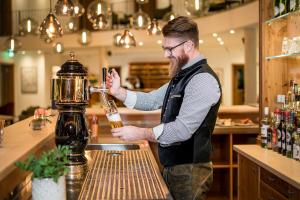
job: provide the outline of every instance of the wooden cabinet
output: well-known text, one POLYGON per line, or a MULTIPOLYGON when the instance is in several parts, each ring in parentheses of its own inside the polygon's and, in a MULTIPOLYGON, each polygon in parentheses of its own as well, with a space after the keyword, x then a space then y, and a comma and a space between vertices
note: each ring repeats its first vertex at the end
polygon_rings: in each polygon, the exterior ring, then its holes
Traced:
POLYGON ((239 168, 238 179, 238 199, 241 200, 293 200, 300 199, 300 178, 299 174, 300 168, 300 163, 291 159, 282 156, 277 153, 270 150, 264 149, 257 145, 238 145, 233 148, 239 152, 238 157, 238 164, 239 168))
POLYGON ((259 184, 258 186, 259 180, 259 166, 244 157, 240 156, 239 159, 239 164, 238 162, 239 167, 238 178, 239 176, 238 183, 238 199, 243 200, 254 200, 258 199, 258 194, 259 184))
MULTIPOLYGON (((238 163, 239 167, 238 180, 238 200, 257 200, 255 199, 263 200, 300 200, 300 190, 295 187, 273 173, 269 170, 270 166, 264 167, 266 163, 264 163, 264 166, 257 164, 251 160, 240 154, 239 153, 238 159, 239 159, 238 163)), ((266 159, 271 160, 271 156, 266 159)), ((292 167, 300 167, 298 166, 289 166, 292 167)), ((289 170, 288 168, 284 170, 289 170)))
POLYGON ((238 176, 239 170, 237 160, 237 153, 233 151, 233 145, 238 144, 255 144, 257 135, 259 131, 257 126, 248 126, 240 127, 236 126, 226 127, 220 127, 216 126, 213 135, 212 139, 213 147, 212 159, 214 171, 214 182, 212 187, 208 195, 208 200, 219 200, 223 199, 230 200, 237 198, 238 184, 238 176))

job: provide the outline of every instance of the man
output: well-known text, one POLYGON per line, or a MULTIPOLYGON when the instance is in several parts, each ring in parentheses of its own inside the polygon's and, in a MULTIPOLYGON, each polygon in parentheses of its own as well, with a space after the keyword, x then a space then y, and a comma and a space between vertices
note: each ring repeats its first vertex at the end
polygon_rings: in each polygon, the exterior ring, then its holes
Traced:
POLYGON ((172 195, 176 199, 204 199, 212 184, 213 174, 212 164, 210 160, 210 155, 212 150, 211 139, 211 135, 213 131, 221 98, 221 87, 217 77, 198 50, 198 36, 199 34, 197 24, 187 17, 178 17, 164 26, 162 30, 164 38, 162 47, 164 52, 164 56, 170 60, 170 64, 169 73, 171 78, 170 82, 155 90, 149 93, 134 92, 120 88, 120 78, 116 71, 113 70, 111 75, 107 75, 107 85, 112 95, 124 102, 127 107, 142 110, 151 110, 162 108, 161 119, 161 124, 153 128, 142 128, 131 126, 126 126, 119 128, 112 129, 113 136, 118 137, 126 141, 144 139, 154 142, 159 142, 158 151, 161 163, 164 167, 163 175, 166 182, 172 195))

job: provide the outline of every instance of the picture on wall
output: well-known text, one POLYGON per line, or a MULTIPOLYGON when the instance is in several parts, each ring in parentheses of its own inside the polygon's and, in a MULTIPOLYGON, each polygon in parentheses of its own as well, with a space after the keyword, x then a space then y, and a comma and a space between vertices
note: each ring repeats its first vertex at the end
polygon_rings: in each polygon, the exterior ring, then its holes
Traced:
POLYGON ((21 67, 21 93, 37 93, 37 68, 35 67, 21 67))

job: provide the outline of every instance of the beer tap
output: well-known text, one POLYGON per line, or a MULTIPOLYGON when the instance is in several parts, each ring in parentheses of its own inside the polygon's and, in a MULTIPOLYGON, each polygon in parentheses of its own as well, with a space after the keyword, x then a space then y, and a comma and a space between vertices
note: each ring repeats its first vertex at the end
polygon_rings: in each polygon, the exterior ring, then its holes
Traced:
POLYGON ((107 70, 104 66, 102 69, 102 83, 100 87, 91 87, 90 85, 89 90, 90 94, 95 93, 100 93, 102 101, 104 102, 101 102, 105 105, 107 105, 108 98, 107 97, 108 89, 106 87, 106 80, 107 70))

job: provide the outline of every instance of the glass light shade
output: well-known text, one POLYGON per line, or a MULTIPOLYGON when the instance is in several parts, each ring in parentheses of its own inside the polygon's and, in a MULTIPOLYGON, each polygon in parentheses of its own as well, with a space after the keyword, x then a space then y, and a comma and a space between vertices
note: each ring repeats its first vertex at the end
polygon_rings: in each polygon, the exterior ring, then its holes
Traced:
POLYGON ((80 44, 84 45, 88 45, 91 41, 91 34, 88 30, 84 29, 80 32, 80 35, 79 40, 80 44))
POLYGON ((209 7, 209 1, 205 0, 185 0, 184 4, 185 6, 185 10, 188 16, 193 16, 197 17, 202 16, 208 13, 209 7))
POLYGON ((83 8, 82 4, 80 4, 78 0, 74 0, 73 3, 74 7, 74 11, 73 15, 76 17, 79 17, 83 15, 85 11, 84 6, 83 8))
POLYGON ((76 18, 72 17, 66 24, 66 29, 70 32, 76 32, 78 29, 78 22, 76 18))
POLYGON ((107 2, 102 0, 96 0, 89 4, 89 5, 87 9, 87 17, 89 21, 93 24, 96 23, 98 15, 102 14, 102 15, 106 16, 105 17, 107 21, 109 17, 110 8, 107 2))
POLYGON ((171 11, 167 13, 163 16, 163 20, 166 21, 170 21, 176 18, 178 16, 172 11, 171 11))
POLYGON ((120 41, 120 40, 122 36, 122 34, 118 33, 114 35, 114 45, 118 47, 120 47, 121 46, 120 41))
POLYGON ((35 34, 37 33, 37 29, 38 25, 36 21, 29 17, 26 18, 21 21, 20 28, 24 33, 25 34, 35 34))
POLYGON ((139 10, 135 15, 134 13, 133 20, 133 27, 137 29, 146 29, 148 27, 150 19, 149 15, 141 10, 140 8, 139 10))
POLYGON ((108 22, 105 16, 106 15, 100 14, 96 17, 95 23, 94 21, 93 25, 93 29, 97 30, 101 30, 107 28, 108 26, 108 22))
POLYGON ((62 43, 58 42, 54 45, 54 50, 55 52, 60 54, 64 52, 64 47, 62 43))
POLYGON ((161 29, 159 25, 157 20, 155 19, 153 19, 148 27, 148 34, 151 35, 160 35, 161 33, 161 29))
POLYGON ((21 44, 17 38, 13 36, 11 36, 5 41, 4 45, 5 49, 6 50, 10 52, 13 52, 14 53, 21 48, 21 44))
POLYGON ((119 45, 126 48, 130 48, 132 46, 136 46, 136 42, 134 37, 132 33, 128 30, 126 29, 121 37, 119 43, 121 44, 119 45))
POLYGON ((74 5, 72 0, 58 0, 55 6, 55 13, 59 16, 72 16, 74 11, 74 5))
POLYGON ((148 3, 148 0, 136 0, 137 3, 141 5, 141 4, 145 4, 148 3))
POLYGON ((40 37, 43 39, 49 38, 53 40, 54 38, 61 37, 63 34, 63 30, 58 20, 54 14, 51 11, 45 19, 44 19, 39 28, 40 33, 40 37))

